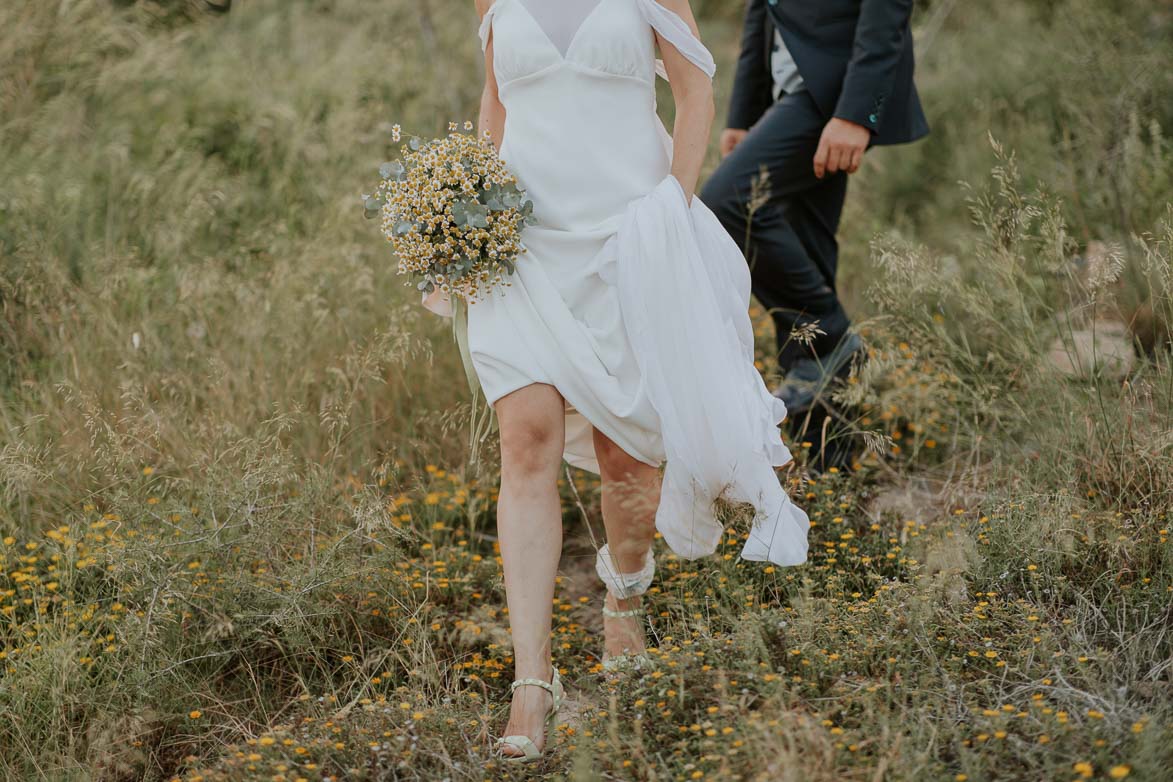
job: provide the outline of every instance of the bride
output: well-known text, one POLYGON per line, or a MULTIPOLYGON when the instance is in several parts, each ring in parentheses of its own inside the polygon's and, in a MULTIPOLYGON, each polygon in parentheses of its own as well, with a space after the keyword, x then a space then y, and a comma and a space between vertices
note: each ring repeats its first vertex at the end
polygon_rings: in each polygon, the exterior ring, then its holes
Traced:
POLYGON ((775 469, 792 461, 776 427, 786 414, 754 368, 748 270, 739 250, 705 206, 694 196, 713 120, 713 58, 700 42, 688 0, 476 0, 486 75, 479 122, 534 203, 537 222, 522 236, 527 248, 510 283, 469 307, 469 346, 474 368, 500 423, 501 468, 498 526, 515 660, 510 719, 497 746, 506 758, 538 759, 564 692, 551 652, 552 601, 562 541, 561 507, 557 484, 562 461, 600 474, 606 541, 595 566, 606 587, 602 659, 607 670, 620 671, 647 665, 640 599, 655 573, 651 542, 658 528, 671 550, 688 559, 713 553, 724 532, 712 504, 720 496, 752 505, 756 516, 740 556, 790 566, 806 560, 808 520, 782 490, 775 469), (655 74, 668 77, 677 113, 670 139, 655 111, 655 74))

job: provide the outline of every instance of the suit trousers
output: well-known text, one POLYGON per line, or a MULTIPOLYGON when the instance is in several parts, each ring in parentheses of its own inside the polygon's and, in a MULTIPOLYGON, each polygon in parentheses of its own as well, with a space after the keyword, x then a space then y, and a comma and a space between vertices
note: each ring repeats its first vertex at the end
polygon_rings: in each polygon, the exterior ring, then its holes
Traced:
POLYGON ((772 316, 777 331, 777 359, 783 374, 804 357, 823 356, 835 348, 851 324, 835 290, 839 247, 836 236, 847 191, 848 174, 840 172, 818 179, 813 172, 813 161, 826 120, 807 91, 803 90, 783 96, 761 118, 734 151, 724 160, 702 188, 701 199, 715 213, 746 255, 751 271, 753 294, 772 316), (823 333, 808 345, 791 337, 793 331, 816 323, 823 333), (750 208, 755 184, 761 181, 763 171, 768 173, 768 187, 758 186, 759 194, 750 208))

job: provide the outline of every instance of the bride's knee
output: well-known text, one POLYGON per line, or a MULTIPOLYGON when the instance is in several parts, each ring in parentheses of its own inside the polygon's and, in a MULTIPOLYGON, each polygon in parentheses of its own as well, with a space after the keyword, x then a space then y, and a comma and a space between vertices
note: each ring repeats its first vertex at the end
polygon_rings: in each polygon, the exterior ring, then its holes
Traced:
POLYGON ((518 476, 533 476, 556 472, 561 462, 563 446, 561 433, 555 424, 539 420, 511 421, 508 426, 502 426, 500 436, 502 468, 503 473, 518 476))
POLYGON ((627 479, 653 469, 629 454, 607 437, 596 430, 594 436, 594 445, 596 457, 599 464, 602 477, 606 480, 616 480, 627 479))
POLYGON ((503 478, 518 477, 529 479, 548 475, 555 476, 560 466, 565 442, 564 405, 562 397, 553 386, 535 383, 513 392, 498 400, 495 406, 500 430, 500 443, 503 478))

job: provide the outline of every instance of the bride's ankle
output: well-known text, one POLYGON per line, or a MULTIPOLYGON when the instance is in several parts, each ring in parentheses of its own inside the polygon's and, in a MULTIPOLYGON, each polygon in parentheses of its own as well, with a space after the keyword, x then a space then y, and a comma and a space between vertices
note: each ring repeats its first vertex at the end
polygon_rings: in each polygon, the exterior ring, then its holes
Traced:
POLYGON ((511 716, 523 717, 527 715, 531 717, 548 709, 552 701, 553 695, 547 691, 536 688, 529 687, 525 688, 519 688, 513 694, 509 702, 511 706, 511 716))
POLYGON ((551 681, 553 673, 553 666, 551 660, 539 661, 533 662, 515 663, 514 676, 514 680, 529 679, 535 679, 547 682, 551 681))
POLYGON ((605 605, 610 608, 617 611, 624 611, 639 608, 642 604, 642 596, 634 596, 626 599, 616 598, 612 593, 607 593, 607 597, 605 601, 605 605))

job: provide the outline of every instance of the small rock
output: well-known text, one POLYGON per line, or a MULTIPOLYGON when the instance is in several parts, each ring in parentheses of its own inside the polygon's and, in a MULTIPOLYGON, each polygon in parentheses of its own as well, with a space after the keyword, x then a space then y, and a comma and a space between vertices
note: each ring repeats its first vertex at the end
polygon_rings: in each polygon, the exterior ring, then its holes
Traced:
POLYGON ((942 514, 942 501, 939 495, 925 488, 908 484, 886 487, 873 497, 868 506, 868 514, 873 521, 879 523, 886 513, 903 521, 911 520, 920 523, 928 523, 942 514))
POLYGON ((1134 364, 1133 340, 1127 328, 1123 324, 1102 320, 1091 327, 1057 337, 1048 349, 1047 360, 1051 366, 1065 376, 1072 378, 1088 378, 1099 373, 1114 379, 1122 379, 1130 373, 1134 364))

